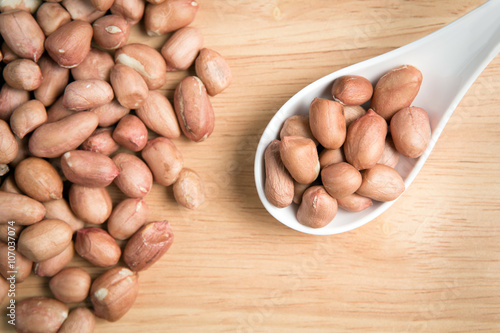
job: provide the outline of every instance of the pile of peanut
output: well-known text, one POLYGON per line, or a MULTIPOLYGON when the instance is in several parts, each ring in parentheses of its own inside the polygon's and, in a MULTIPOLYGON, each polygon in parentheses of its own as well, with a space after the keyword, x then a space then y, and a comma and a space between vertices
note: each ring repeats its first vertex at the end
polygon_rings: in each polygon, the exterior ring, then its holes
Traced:
POLYGON ((411 106, 421 86, 422 74, 416 67, 403 65, 388 72, 378 80, 374 88, 369 80, 361 76, 348 75, 337 78, 332 85, 332 99, 315 98, 310 105, 308 115, 295 115, 284 121, 279 140, 271 141, 265 152, 265 195, 269 202, 280 209, 295 203, 299 205, 296 218, 301 224, 314 228, 324 227, 334 220, 339 207, 351 212, 359 212, 373 205, 373 201, 391 201, 397 199, 405 190, 404 181, 396 169, 400 154, 409 158, 417 158, 426 150, 432 134, 428 116, 423 108, 411 106), (370 107, 367 112, 364 107, 367 103, 370 107))
POLYGON ((214 113, 210 99, 224 90, 231 83, 231 72, 225 59, 216 51, 203 47, 203 37, 199 29, 189 26, 198 11, 198 2, 190 0, 46 0, 22 0, 0 2, 0 33, 3 39, 0 55, 4 83, 0 92, 0 198, 0 272, 5 278, 0 278, 0 301, 5 298, 10 284, 6 280, 14 270, 16 283, 23 282, 32 272, 39 277, 51 277, 49 286, 54 298, 34 297, 17 302, 15 330, 22 332, 93 332, 96 316, 111 321, 119 320, 132 306, 138 293, 138 272, 147 269, 165 254, 173 242, 173 230, 168 221, 148 221, 149 210, 144 198, 151 190, 153 181, 164 186, 173 186, 174 199, 183 206, 194 210, 205 201, 203 182, 196 172, 184 166, 182 155, 172 140, 184 135, 195 143, 208 139, 214 128, 214 113), (127 44, 131 27, 141 22, 150 36, 170 34, 160 51, 143 44, 127 44), (187 76, 178 83, 172 104, 159 89, 165 85, 169 71, 183 71, 193 67, 197 76, 187 76), (93 281, 88 272, 78 267, 67 267, 75 252, 96 266, 107 269, 93 281), (127 197, 114 207, 107 188, 112 182, 127 197), (67 303, 80 303, 90 297, 92 308, 78 307, 70 312, 67 303), (15 269, 8 265, 9 254, 15 253, 15 269), (122 249, 117 240, 128 240, 122 249))

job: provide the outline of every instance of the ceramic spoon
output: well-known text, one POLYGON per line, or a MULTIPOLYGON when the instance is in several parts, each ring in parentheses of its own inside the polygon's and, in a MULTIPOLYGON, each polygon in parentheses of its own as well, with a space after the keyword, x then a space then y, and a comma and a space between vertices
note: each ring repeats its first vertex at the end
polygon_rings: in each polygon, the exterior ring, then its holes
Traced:
POLYGON ((315 229, 300 224, 296 218, 297 204, 280 209, 267 202, 264 192, 265 171, 264 166, 264 150, 272 140, 279 139, 279 133, 283 123, 288 117, 297 114, 307 114, 310 103, 316 97, 331 98, 330 90, 334 79, 343 75, 351 74, 364 76, 374 84, 385 73, 391 69, 404 64, 410 64, 420 69, 423 75, 423 82, 418 95, 412 105, 422 107, 428 112, 432 130, 432 136, 429 145, 423 155, 417 159, 401 158, 396 168, 402 176, 408 188, 426 161, 448 120, 469 88, 484 69, 495 57, 500 49, 500 0, 491 0, 457 20, 437 31, 412 43, 376 57, 342 69, 326 76, 308 85, 287 101, 270 121, 261 138, 256 153, 254 168, 256 186, 262 203, 272 216, 289 227, 304 233, 323 235, 342 233, 359 227, 376 218, 391 206, 394 202, 374 202, 373 206, 361 212, 355 213, 346 212, 339 208, 337 215, 332 222, 323 228, 315 229))

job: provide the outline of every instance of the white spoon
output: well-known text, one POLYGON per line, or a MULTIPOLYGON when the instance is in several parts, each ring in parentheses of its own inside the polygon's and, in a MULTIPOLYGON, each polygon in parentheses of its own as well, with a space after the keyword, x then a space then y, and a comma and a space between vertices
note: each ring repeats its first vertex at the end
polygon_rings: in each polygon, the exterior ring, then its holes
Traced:
POLYGON ((402 176, 408 188, 424 164, 451 115, 469 88, 484 69, 495 57, 500 49, 500 0, 490 0, 468 14, 435 32, 410 44, 368 60, 342 69, 318 80, 305 87, 286 102, 270 121, 261 138, 257 148, 254 166, 255 181, 259 197, 265 207, 273 217, 289 227, 304 233, 323 235, 342 233, 359 227, 376 218, 391 206, 394 202, 374 202, 373 206, 361 212, 351 213, 339 209, 337 215, 331 223, 322 228, 316 229, 304 226, 297 221, 296 216, 297 205, 293 204, 288 207, 280 209, 269 203, 264 194, 265 171, 264 166, 264 152, 271 140, 278 139, 283 122, 289 117, 298 114, 307 114, 310 103, 316 97, 331 98, 330 90, 334 79, 343 75, 351 74, 364 76, 374 83, 389 70, 403 64, 410 64, 420 69, 423 75, 423 82, 418 95, 412 105, 422 107, 428 112, 432 130, 432 135, 430 143, 423 155, 417 159, 401 158, 396 168, 402 176))

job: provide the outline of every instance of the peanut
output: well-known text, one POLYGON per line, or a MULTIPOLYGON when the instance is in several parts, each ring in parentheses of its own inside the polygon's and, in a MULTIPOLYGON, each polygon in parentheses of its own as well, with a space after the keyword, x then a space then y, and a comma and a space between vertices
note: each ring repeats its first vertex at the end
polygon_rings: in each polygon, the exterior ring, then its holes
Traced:
POLYGON ((172 185, 177 179, 183 167, 183 159, 181 154, 173 142, 166 138, 162 137, 158 137, 149 141, 142 151, 142 156, 149 167, 154 177, 154 180, 161 185, 168 186, 172 185))
POLYGON ((160 36, 179 29, 188 25, 194 20, 198 7, 198 3, 193 0, 167 0, 158 4, 148 3, 145 9, 144 16, 144 22, 147 33, 150 36, 160 36))
POLYGON ((309 115, 295 115, 286 119, 282 126, 280 133, 280 138, 282 141, 285 136, 302 136, 310 139, 314 141, 317 146, 318 140, 316 139, 311 131, 309 119, 309 115))
POLYGON ((19 225, 30 225, 39 222, 44 218, 45 212, 44 206, 40 202, 21 194, 0 191, 0 223, 4 224, 10 221, 15 221, 19 225))
POLYGON ((149 91, 148 86, 140 74, 131 67, 121 64, 117 64, 112 68, 110 75, 110 81, 114 91, 117 100, 123 107, 131 109, 136 109, 140 107, 148 97, 149 91))
POLYGON ((365 78, 361 76, 353 75, 346 75, 340 77, 335 80, 332 86, 332 96, 334 100, 339 102, 345 105, 360 105, 370 100, 373 92, 373 87, 370 81, 365 78))
POLYGON ((14 110, 13 114, 11 115, 10 122, 11 127, 14 134, 21 139, 25 137, 29 133, 47 121, 47 113, 45 108, 43 104, 38 100, 31 100, 24 103, 14 110))
POLYGON ((41 85, 42 81, 42 73, 39 66, 33 61, 28 59, 18 59, 11 62, 4 68, 3 72, 3 76, 6 83, 15 89, 20 89, 28 91, 32 91, 36 89, 41 85))
POLYGON ((128 197, 137 198, 141 198, 147 195, 151 191, 153 180, 153 176, 147 165, 139 158, 134 155, 123 153, 119 153, 112 158, 119 171, 118 175, 114 180, 115 185, 128 197))
POLYGON ((89 293, 91 282, 91 276, 84 270, 77 267, 72 267, 70 268, 66 268, 61 271, 52 277, 49 282, 49 288, 56 299, 66 303, 73 303, 85 301, 89 293))
POLYGON ((93 333, 95 325, 95 316, 88 308, 80 307, 72 310, 71 311, 59 330, 58 333, 72 333, 76 332, 83 333, 93 333))
POLYGON ((65 153, 61 158, 61 164, 62 170, 67 179, 73 183, 89 187, 105 187, 112 183, 113 181, 119 173, 119 171, 114 162, 107 156, 99 153, 81 150, 73 150, 65 153))
POLYGON ((312 140, 310 139, 298 136, 285 136, 281 142, 280 149, 280 153, 281 159, 286 168, 294 180, 302 184, 310 184, 319 176, 320 166, 316 146, 312 140))
POLYGON ((46 160, 36 157, 30 157, 20 162, 15 169, 15 180, 17 185, 21 190, 32 198, 41 202, 60 199, 62 198, 63 186, 63 182, 56 169, 46 160))
POLYGON ((70 110, 77 111, 89 110, 106 104, 112 101, 114 97, 113 89, 109 83, 103 80, 95 79, 89 79, 85 80, 80 80, 74 81, 67 85, 64 91, 63 101, 62 102, 64 107, 70 110))
POLYGON ((112 137, 115 142, 124 147, 131 150, 136 152, 142 150, 145 146, 147 142, 148 138, 148 132, 146 127, 142 121, 138 117, 134 115, 127 115, 121 118, 113 132, 112 137))
POLYGON ((280 153, 280 148, 281 142, 278 140, 273 140, 266 149, 264 157, 266 173, 265 186, 264 190, 267 200, 276 207, 281 208, 288 206, 292 203, 294 196, 294 182, 290 174, 286 169, 281 160, 280 153))
POLYGON ((407 107, 397 112, 392 118, 390 124, 391 133, 396 150, 403 155, 410 158, 417 158, 423 154, 427 147, 431 137, 431 129, 428 115, 424 109, 417 107, 407 107))
POLYGON ((197 76, 202 80, 206 87, 207 91, 210 96, 214 96, 220 93, 228 87, 232 80, 232 76, 230 68, 225 59, 216 51, 206 48, 202 48, 195 62, 195 68, 197 76))
POLYGON ((302 198, 302 201, 297 211, 297 220, 304 225, 313 228, 320 228, 325 226, 333 220, 337 212, 337 203, 335 199, 330 196, 322 186, 312 186, 305 191, 302 198))
POLYGON ((199 29, 191 27, 184 27, 174 33, 161 48, 161 53, 165 60, 169 71, 186 70, 193 64, 203 44, 203 37, 199 29))
POLYGON ((164 95, 157 91, 150 91, 148 97, 140 108, 136 109, 136 114, 144 123, 149 129, 162 136, 172 139, 179 137, 181 132, 174 109, 169 101, 164 95))
POLYGON ((59 254, 49 259, 34 264, 34 271, 35 275, 42 277, 49 277, 53 276, 59 272, 73 259, 75 251, 74 250, 74 243, 70 241, 70 244, 59 254))
POLYGON ((85 222, 92 224, 101 224, 105 222, 111 214, 112 208, 112 202, 108 192, 105 187, 87 187, 76 184, 73 184, 69 191, 69 200, 70 206, 75 215, 85 222))
POLYGON ((362 177, 363 179, 361 185, 356 193, 363 196, 379 201, 391 201, 396 199, 405 191, 405 185, 403 180, 396 170, 388 166, 380 164, 376 164, 375 166, 362 172, 362 177))
POLYGON ((328 99, 315 98, 312 102, 309 109, 309 121, 311 130, 314 136, 322 146, 328 149, 339 149, 343 144, 346 137, 346 128, 343 107, 339 102, 327 100, 328 99))
POLYGON ((44 55, 40 59, 38 63, 43 79, 40 86, 34 91, 35 98, 44 104, 45 107, 53 104, 63 92, 69 81, 69 75, 70 71, 68 69, 61 67, 48 56, 44 55))
POLYGON ((173 185, 173 191, 176 202, 182 206, 191 209, 195 209, 202 205, 205 199, 205 195, 203 183, 201 179, 198 174, 194 171, 190 169, 184 168, 180 173, 178 178, 173 185))
POLYGON ((137 230, 145 224, 149 215, 149 209, 143 198, 127 198, 118 204, 113 210, 107 222, 108 233, 115 238, 121 240, 130 238, 137 230))
POLYGON ((100 267, 107 267, 115 265, 118 261, 121 255, 121 250, 116 242, 105 230, 94 227, 79 229, 76 234, 75 249, 79 255, 90 262, 94 265, 100 267))
POLYGON ((345 162, 339 162, 341 163, 332 164, 324 168, 321 172, 321 177, 324 187, 330 196, 336 199, 352 194, 358 189, 361 184, 362 178, 360 172, 353 166, 345 162))
POLYGON ((44 297, 32 297, 30 298, 24 299, 17 304, 16 321, 16 330, 19 332, 33 332, 56 333, 64 322, 68 315, 68 306, 57 300, 44 297))

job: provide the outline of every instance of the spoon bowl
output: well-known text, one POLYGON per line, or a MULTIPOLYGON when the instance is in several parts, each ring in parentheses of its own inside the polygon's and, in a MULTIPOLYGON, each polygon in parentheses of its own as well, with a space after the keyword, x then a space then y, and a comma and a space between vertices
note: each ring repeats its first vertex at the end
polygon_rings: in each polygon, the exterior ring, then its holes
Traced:
POLYGON ((425 152, 417 160, 401 156, 396 169, 404 180, 406 189, 411 184, 427 159, 451 115, 467 91, 480 74, 499 52, 500 46, 500 0, 491 0, 476 9, 439 30, 417 41, 376 57, 347 67, 321 78, 302 89, 285 103, 272 118, 262 135, 257 148, 254 166, 254 176, 259 197, 264 206, 272 216, 285 225, 298 231, 310 234, 327 235, 345 232, 359 227, 376 218, 391 206, 394 202, 374 202, 373 206, 356 213, 348 212, 339 208, 336 217, 325 227, 316 229, 305 226, 299 223, 296 218, 297 205, 293 204, 285 208, 277 208, 267 200, 264 191, 265 175, 264 158, 264 151, 271 141, 279 138, 279 133, 284 122, 290 116, 308 113, 310 103, 316 97, 332 99, 331 92, 331 85, 336 78, 345 75, 359 75, 365 77, 375 85, 379 78, 393 68, 406 64, 413 65, 423 73, 423 80, 420 90, 412 105, 424 108, 429 116, 432 133, 430 142, 425 152))

